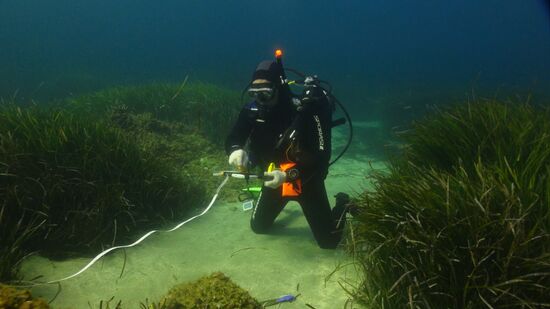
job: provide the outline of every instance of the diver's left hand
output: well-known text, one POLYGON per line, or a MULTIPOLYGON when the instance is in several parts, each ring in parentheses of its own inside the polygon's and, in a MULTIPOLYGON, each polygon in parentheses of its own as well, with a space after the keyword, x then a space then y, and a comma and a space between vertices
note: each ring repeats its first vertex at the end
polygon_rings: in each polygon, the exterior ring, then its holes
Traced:
POLYGON ((286 180, 287 176, 285 172, 280 170, 272 170, 274 171, 264 173, 264 176, 269 176, 273 177, 273 179, 263 182, 265 186, 270 188, 275 189, 281 186, 286 180))

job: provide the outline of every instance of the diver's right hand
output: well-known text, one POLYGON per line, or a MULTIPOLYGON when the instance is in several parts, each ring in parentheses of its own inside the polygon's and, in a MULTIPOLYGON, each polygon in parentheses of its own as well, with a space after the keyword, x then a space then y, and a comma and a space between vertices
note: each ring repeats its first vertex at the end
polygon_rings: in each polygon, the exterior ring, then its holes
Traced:
POLYGON ((228 162, 231 165, 235 166, 236 168, 240 170, 244 170, 248 164, 248 156, 247 152, 242 149, 237 149, 230 154, 228 162))

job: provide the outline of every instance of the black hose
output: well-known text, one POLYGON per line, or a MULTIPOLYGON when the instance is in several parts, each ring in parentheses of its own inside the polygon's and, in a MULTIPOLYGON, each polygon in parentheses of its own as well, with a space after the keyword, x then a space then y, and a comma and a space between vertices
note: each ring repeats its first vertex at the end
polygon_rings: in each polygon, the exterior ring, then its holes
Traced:
POLYGON ((341 152, 334 160, 329 163, 329 167, 333 164, 343 156, 346 151, 347 151, 351 144, 353 136, 353 127, 351 118, 348 113, 347 111, 337 98, 334 95, 330 94, 331 98, 335 102, 339 105, 348 121, 349 131, 348 141, 347 142, 344 148, 341 152))

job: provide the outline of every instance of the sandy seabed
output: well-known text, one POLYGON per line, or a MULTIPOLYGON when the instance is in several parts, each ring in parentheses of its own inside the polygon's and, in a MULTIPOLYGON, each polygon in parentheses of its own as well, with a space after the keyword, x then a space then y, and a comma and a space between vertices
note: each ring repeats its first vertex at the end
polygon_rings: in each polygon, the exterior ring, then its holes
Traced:
MULTIPOLYGON (((154 234, 137 246, 126 250, 126 265, 120 278, 125 254, 121 249, 107 255, 82 274, 61 283, 61 292, 52 303, 53 308, 98 308, 101 301, 106 301, 114 297, 110 307, 122 300, 122 308, 139 308, 140 302, 160 300, 173 285, 194 280, 216 271, 222 272, 260 301, 279 297, 287 294, 300 295, 295 302, 282 304, 280 308, 306 308, 306 304, 319 308, 343 308, 349 297, 341 286, 357 285, 360 281, 362 273, 343 250, 323 250, 318 247, 298 204, 294 202, 289 203, 276 221, 271 233, 267 235, 256 235, 249 228, 250 211, 243 211, 240 203, 226 203, 216 202, 207 214, 190 222, 174 232, 154 234)), ((343 158, 331 167, 326 183, 330 202, 334 205, 334 194, 342 191, 353 195, 367 189, 369 184, 365 177, 373 168, 383 168, 385 162, 379 161, 358 160, 356 155, 353 159, 343 158)), ((76 272, 89 262, 90 258, 81 258, 62 261, 51 261, 39 256, 32 256, 23 263, 21 274, 27 279, 42 275, 41 282, 62 278, 76 272)), ((33 295, 49 299, 53 298, 58 289, 57 284, 32 288, 33 295)))

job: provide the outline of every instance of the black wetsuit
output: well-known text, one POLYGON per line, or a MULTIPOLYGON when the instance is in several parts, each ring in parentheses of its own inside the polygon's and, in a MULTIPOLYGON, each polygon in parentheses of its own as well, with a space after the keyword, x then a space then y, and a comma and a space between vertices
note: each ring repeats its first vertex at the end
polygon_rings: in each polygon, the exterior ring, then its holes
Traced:
POLYGON ((322 248, 336 248, 341 238, 344 220, 340 220, 344 209, 343 204, 331 210, 327 196, 324 181, 327 175, 331 151, 331 139, 332 107, 324 95, 314 102, 309 102, 303 110, 298 112, 291 102, 290 96, 281 96, 277 105, 263 116, 255 101, 246 104, 241 111, 237 120, 226 141, 226 151, 228 155, 234 150, 244 148, 248 140, 249 155, 253 164, 258 165, 265 171, 271 161, 278 166, 282 163, 291 161, 295 163, 302 183, 302 193, 296 197, 282 197, 282 187, 275 189, 263 186, 260 196, 253 210, 251 218, 251 229, 257 233, 267 233, 276 218, 289 200, 296 200, 301 206, 304 214, 318 244, 322 248))

